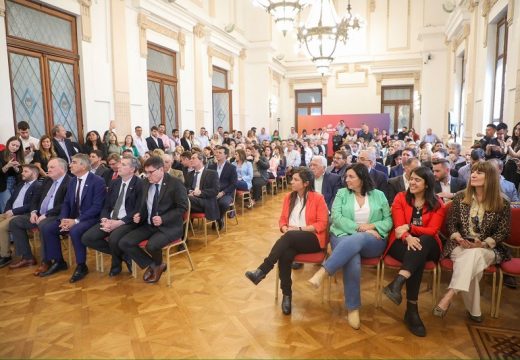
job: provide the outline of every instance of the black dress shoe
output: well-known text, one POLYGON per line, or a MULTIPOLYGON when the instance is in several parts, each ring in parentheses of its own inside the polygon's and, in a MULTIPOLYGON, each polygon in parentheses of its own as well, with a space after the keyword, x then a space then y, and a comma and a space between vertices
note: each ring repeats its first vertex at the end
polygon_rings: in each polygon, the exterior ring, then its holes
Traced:
POLYGON ((88 266, 87 268, 86 264, 78 264, 72 276, 69 281, 70 283, 74 283, 84 278, 88 273, 88 266))
POLYGON ((129 273, 132 273, 132 262, 131 257, 130 259, 127 255, 123 256, 123 260, 127 267, 129 273))
POLYGON ((122 269, 120 265, 118 266, 112 266, 109 273, 109 277, 113 277, 119 275, 121 273, 122 269))
POLYGON ((303 268, 304 264, 302 263, 293 262, 291 266, 293 270, 298 270, 302 268, 303 268))
POLYGON ((10 256, 6 256, 8 257, 0 257, 0 268, 2 268, 6 266, 12 262, 12 257, 10 256))
POLYGON ((57 261, 52 264, 46 271, 38 273, 40 277, 45 277, 51 275, 60 271, 63 271, 68 269, 68 264, 64 261, 57 261))
POLYGON ((251 272, 252 271, 247 271, 245 274, 246 277, 250 280, 256 285, 266 277, 266 274, 260 269, 256 269, 255 271, 251 272))
POLYGON ((422 321, 419 316, 417 303, 412 303, 408 302, 407 307, 404 318, 404 322, 411 333, 419 337, 426 337, 426 330, 424 325, 422 321))
POLYGON ((517 287, 517 285, 516 278, 512 276, 508 275, 504 275, 503 282, 504 280, 504 286, 505 286, 511 289, 516 289, 517 287))
POLYGON ((397 276, 390 284, 383 288, 383 291, 386 296, 393 302, 397 305, 400 305, 402 301, 402 296, 401 291, 403 286, 407 279, 403 276, 401 275, 397 275, 397 276))
POLYGON ((290 295, 283 295, 282 303, 281 306, 283 314, 287 315, 291 314, 292 302, 292 296, 290 295))
POLYGON ((483 321, 483 315, 477 316, 472 315, 469 311, 467 311, 467 315, 468 319, 474 322, 478 323, 482 323, 483 321))

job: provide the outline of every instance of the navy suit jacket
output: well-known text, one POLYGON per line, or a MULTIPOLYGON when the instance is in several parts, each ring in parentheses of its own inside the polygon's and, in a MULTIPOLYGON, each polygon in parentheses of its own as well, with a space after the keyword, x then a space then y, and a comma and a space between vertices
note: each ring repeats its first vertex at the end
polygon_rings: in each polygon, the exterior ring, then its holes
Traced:
POLYGON ((388 168, 382 164, 378 162, 376 162, 374 166, 375 170, 379 171, 380 172, 384 175, 386 180, 388 180, 388 168))
MULTIPOLYGON (((222 191, 227 195, 232 196, 236 188, 237 180, 237 173, 235 167, 226 161, 220 175, 219 180, 219 192, 222 191)), ((217 167, 217 163, 214 163, 208 166, 208 170, 209 169, 217 171, 218 175, 217 167)))
MULTIPOLYGON (((80 222, 87 221, 93 221, 93 223, 99 221, 99 216, 103 207, 106 194, 106 188, 105 183, 102 178, 89 172, 82 190, 80 205, 80 214, 76 217, 80 222)), ((74 215, 76 206, 75 203, 75 198, 77 181, 77 177, 73 177, 69 182, 66 195, 60 213, 59 220, 69 218, 74 215)))
MULTIPOLYGON (((59 143, 56 139, 52 139, 55 151, 59 158, 61 158, 67 162, 69 162, 69 160, 67 157, 67 155, 59 143)), ((69 139, 64 139, 65 143, 68 153, 70 159, 73 155, 77 154, 77 152, 73 144, 69 139)))
POLYGON ((392 204, 395 197, 399 192, 405 191, 404 175, 400 175, 402 176, 391 177, 388 181, 388 200, 390 205, 392 204))
MULTIPOLYGON (((137 176, 133 175, 126 190, 124 205, 125 203, 126 216, 121 219, 126 225, 132 222, 134 214, 140 211, 141 201, 141 197, 143 193, 143 180, 137 176)), ((105 218, 109 219, 112 211, 114 210, 122 185, 122 178, 120 177, 112 181, 108 190, 103 209, 101 212, 100 218, 105 218)))
POLYGON ((390 169, 390 173, 389 178, 392 178, 403 175, 404 171, 402 164, 400 164, 395 166, 390 169))
POLYGON ((146 139, 147 146, 150 151, 152 151, 158 148, 164 151, 165 149, 163 142, 161 138, 157 138, 157 143, 151 136, 147 138, 146 139))
MULTIPOLYGON (((204 169, 201 175, 199 186, 201 193, 199 196, 199 198, 203 199, 204 205, 204 212, 208 220, 215 220, 220 218, 219 214, 219 210, 218 203, 216 197, 219 191, 219 182, 218 173, 214 170, 208 169, 204 169)), ((192 187, 195 171, 190 171, 185 178, 185 185, 187 190, 193 190, 192 187)))
POLYGON ((7 202, 4 211, 12 210, 14 215, 20 215, 25 214, 30 212, 30 207, 33 199, 40 196, 41 188, 41 182, 36 180, 30 185, 25 194, 23 201, 23 206, 19 207, 13 209, 12 207, 22 188, 25 183, 23 182, 19 183, 15 188, 11 196, 7 202))
POLYGON ((322 191, 322 195, 323 195, 329 210, 330 211, 337 192, 339 189, 343 187, 342 181, 342 177, 336 174, 332 173, 328 173, 326 172, 323 176, 322 191))
POLYGON ((375 188, 383 192, 387 198, 388 200, 388 187, 387 178, 384 173, 381 172, 375 169, 371 169, 369 174, 374 184, 375 188))
MULTIPOLYGON (((54 196, 53 208, 47 211, 46 217, 57 216, 60 214, 62 205, 64 201, 65 196, 67 192, 68 185, 71 177, 66 173, 63 179, 54 196)), ((42 187, 40 192, 40 196, 34 198, 31 204, 31 212, 36 210, 38 215, 44 215, 39 213, 42 203, 50 189, 54 181, 50 177, 46 177, 42 183, 42 187)))

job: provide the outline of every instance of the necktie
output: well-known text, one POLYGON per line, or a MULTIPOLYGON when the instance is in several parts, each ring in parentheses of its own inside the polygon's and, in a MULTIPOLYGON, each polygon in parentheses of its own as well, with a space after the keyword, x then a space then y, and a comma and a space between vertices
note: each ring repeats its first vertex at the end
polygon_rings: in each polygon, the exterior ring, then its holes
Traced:
POLYGON ((118 172, 116 172, 118 171, 114 172, 112 176, 112 180, 113 180, 118 178, 118 172))
POLYGON ((126 183, 122 183, 122 185, 121 190, 114 206, 114 208, 112 214, 112 219, 118 219, 119 212, 121 208, 125 195, 125 191, 126 183))
POLYGON ((76 213, 75 215, 78 216, 80 215, 80 194, 82 179, 80 178, 78 178, 78 183, 76 191, 75 199, 76 213))
POLYGON ((45 215, 49 209, 49 206, 51 202, 51 200, 54 196, 54 193, 56 189, 58 182, 54 181, 52 185, 41 204, 40 211, 40 215, 45 215))
POLYGON ((150 216, 150 223, 152 217, 158 215, 158 209, 159 191, 159 184, 155 184, 155 193, 153 198, 152 211, 151 215, 150 216))
POLYGON ((195 190, 196 189, 197 181, 199 173, 200 172, 196 171, 195 172, 192 184, 192 190, 195 190))

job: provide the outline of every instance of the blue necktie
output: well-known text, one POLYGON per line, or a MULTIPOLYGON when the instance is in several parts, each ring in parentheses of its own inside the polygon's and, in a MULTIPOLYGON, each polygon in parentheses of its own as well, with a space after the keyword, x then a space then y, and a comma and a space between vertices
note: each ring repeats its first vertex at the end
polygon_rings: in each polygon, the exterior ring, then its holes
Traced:
POLYGON ((41 204, 40 211, 40 215, 45 215, 49 209, 49 204, 50 206, 51 201, 54 197, 54 193, 55 193, 58 182, 54 181, 51 187, 47 193, 47 194, 41 204))

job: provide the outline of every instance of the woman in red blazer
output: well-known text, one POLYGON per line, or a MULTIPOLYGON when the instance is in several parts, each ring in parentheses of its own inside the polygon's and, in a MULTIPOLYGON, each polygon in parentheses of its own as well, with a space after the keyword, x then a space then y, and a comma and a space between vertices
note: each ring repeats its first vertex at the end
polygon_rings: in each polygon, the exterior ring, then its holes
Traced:
POLYGON ((411 171, 408 190, 397 194, 392 205, 392 215, 395 231, 391 231, 386 252, 402 263, 400 271, 394 280, 387 286, 383 290, 386 296, 399 306, 402 300, 401 290, 405 282, 407 287, 407 307, 404 320, 409 330, 416 336, 426 336, 426 330, 419 316, 417 305, 418 295, 425 263, 429 261, 438 261, 442 248, 442 244, 438 234, 445 216, 445 207, 440 198, 435 195, 434 188, 435 180, 433 174, 429 168, 421 166, 411 171))
POLYGON ((328 209, 323 196, 314 191, 314 175, 308 168, 300 167, 293 170, 291 185, 293 191, 285 197, 279 222, 280 230, 283 234, 273 246, 270 253, 256 270, 244 273, 256 286, 274 266, 278 261, 282 293, 283 293, 282 308, 283 313, 287 315, 291 313, 291 306, 292 294, 291 265, 295 256, 302 253, 313 253, 325 249, 328 223, 328 209))

